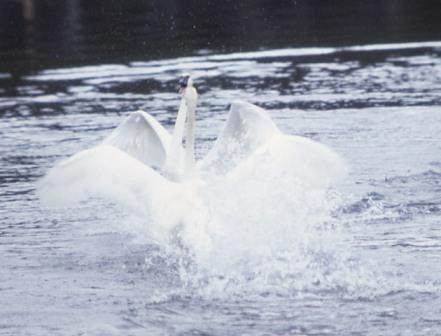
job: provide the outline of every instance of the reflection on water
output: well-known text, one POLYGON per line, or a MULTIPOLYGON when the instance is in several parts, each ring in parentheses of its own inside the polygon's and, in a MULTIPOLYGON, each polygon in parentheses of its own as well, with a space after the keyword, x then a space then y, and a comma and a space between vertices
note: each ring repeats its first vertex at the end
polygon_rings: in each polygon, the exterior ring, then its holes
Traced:
POLYGON ((225 111, 231 101, 238 98, 251 101, 268 108, 290 108, 320 110, 345 107, 401 106, 436 105, 440 104, 441 77, 440 42, 388 44, 346 47, 308 48, 291 48, 252 52, 197 56, 122 64, 87 66, 45 70, 35 74, 12 79, 7 73, 0 80, 0 115, 11 116, 106 112, 119 113, 143 108, 160 113, 167 111, 172 113, 176 98, 176 79, 184 71, 191 71, 201 95, 199 116, 210 115, 218 111, 225 111), (158 98, 162 102, 152 105, 158 98))

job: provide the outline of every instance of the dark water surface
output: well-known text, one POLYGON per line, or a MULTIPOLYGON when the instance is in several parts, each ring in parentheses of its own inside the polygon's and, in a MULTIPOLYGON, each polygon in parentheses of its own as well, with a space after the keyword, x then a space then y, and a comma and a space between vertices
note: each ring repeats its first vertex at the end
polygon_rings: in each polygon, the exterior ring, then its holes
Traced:
MULTIPOLYGON (((441 132, 441 27, 438 1, 341 1, 339 7, 327 1, 229 2, 221 7, 213 2, 73 1, 4 1, 0 2, 0 284, 0 335, 441 335, 441 132), (203 254, 205 269, 181 251, 151 240, 148 229, 153 223, 135 217, 115 205, 96 199, 71 209, 43 208, 35 194, 35 182, 57 161, 100 142, 129 112, 143 107, 171 130, 179 101, 175 81, 183 71, 192 72, 201 95, 196 116, 196 153, 202 158, 219 133, 231 101, 240 98, 266 108, 283 132, 313 139, 331 147, 345 159, 350 172, 335 191, 287 203, 283 195, 291 195, 293 187, 288 184, 263 203, 232 204, 227 194, 219 192, 219 202, 225 206, 225 235, 210 238, 219 243, 215 253, 203 254), (299 245, 279 249, 295 240, 299 245), (279 231, 292 223, 293 230, 279 231)), ((237 186, 234 193, 247 196, 254 185, 237 186)))
POLYGON ((441 40, 441 25, 438 15, 441 9, 441 3, 436 0, 411 1, 403 0, 380 1, 341 0, 337 3, 323 0, 249 1, 184 1, 166 0, 162 1, 78 0, 2 0, 0 4, 0 72, 24 73, 39 69, 86 64, 121 63, 194 55, 200 53, 208 54, 292 47, 342 46, 363 44, 441 40))

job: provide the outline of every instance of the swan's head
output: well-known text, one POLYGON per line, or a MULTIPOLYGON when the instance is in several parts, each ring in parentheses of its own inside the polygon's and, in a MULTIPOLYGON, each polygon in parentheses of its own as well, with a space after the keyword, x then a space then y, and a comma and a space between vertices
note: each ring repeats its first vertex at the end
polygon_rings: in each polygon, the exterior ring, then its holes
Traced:
POLYGON ((197 97, 197 91, 195 87, 193 85, 193 81, 190 75, 184 75, 180 78, 179 83, 179 91, 184 99, 186 100, 187 104, 191 104, 195 106, 196 105, 197 97))
POLYGON ((182 93, 184 94, 187 88, 193 87, 193 81, 190 75, 184 74, 186 75, 182 75, 179 80, 179 87, 180 93, 182 93))

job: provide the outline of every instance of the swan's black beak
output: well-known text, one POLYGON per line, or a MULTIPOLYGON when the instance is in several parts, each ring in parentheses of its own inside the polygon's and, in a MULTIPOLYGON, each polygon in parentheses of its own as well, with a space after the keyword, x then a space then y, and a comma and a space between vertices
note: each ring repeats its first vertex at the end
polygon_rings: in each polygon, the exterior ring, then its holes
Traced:
POLYGON ((180 78, 179 81, 179 86, 181 87, 185 87, 187 86, 189 77, 188 76, 184 76, 180 78))
POLYGON ((178 83, 179 93, 183 93, 188 84, 189 76, 184 76, 180 78, 178 83))

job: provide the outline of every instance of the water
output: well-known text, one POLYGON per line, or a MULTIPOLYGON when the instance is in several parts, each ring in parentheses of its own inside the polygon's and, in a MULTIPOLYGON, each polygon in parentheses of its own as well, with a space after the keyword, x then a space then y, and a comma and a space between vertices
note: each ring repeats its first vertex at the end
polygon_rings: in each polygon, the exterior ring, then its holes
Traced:
POLYGON ((339 47, 290 47, 280 44, 256 52, 251 43, 245 52, 219 53, 227 50, 207 50, 184 56, 167 52, 151 59, 138 55, 122 60, 114 54, 94 62, 91 55, 73 67, 56 60, 37 70, 24 61, 8 58, 12 67, 0 70, 0 265, 0 334, 10 335, 332 335, 441 335, 441 282, 438 271, 441 259, 441 159, 441 42, 372 44, 347 43, 339 47), (268 176, 239 185, 216 185, 209 197, 220 225, 210 232, 214 247, 195 256, 179 246, 153 240, 150 230, 154 224, 104 200, 92 200, 66 210, 43 207, 35 193, 35 182, 59 160, 98 143, 131 111, 143 108, 171 130, 179 103, 175 82, 182 71, 191 71, 201 95, 196 116, 196 156, 201 159, 212 145, 226 119, 228 104, 235 99, 244 99, 266 108, 283 132, 308 137, 330 147, 343 157, 350 172, 337 186, 326 192, 309 190, 299 181, 268 176))

